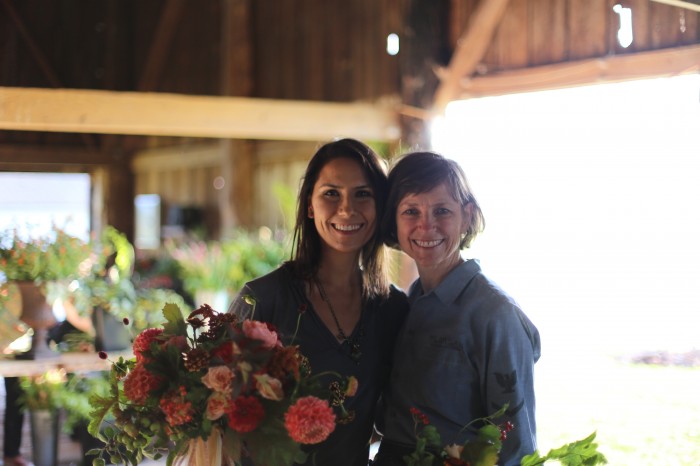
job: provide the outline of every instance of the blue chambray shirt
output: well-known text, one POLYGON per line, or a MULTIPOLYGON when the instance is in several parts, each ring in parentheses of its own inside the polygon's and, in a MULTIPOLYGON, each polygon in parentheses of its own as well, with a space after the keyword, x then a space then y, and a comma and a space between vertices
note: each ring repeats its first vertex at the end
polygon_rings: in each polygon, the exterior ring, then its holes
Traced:
POLYGON ((424 294, 419 279, 412 285, 409 294, 410 312, 398 337, 382 429, 386 439, 392 442, 409 446, 415 444, 414 424, 409 408, 414 407, 422 411, 439 431, 444 444, 463 443, 471 432, 462 428, 474 419, 494 413, 506 403, 510 405, 505 418, 495 420, 498 424, 509 420, 516 426, 504 442, 499 465, 519 465, 522 457, 536 450, 534 363, 540 358, 540 340, 538 331, 514 300, 483 274, 477 260, 469 260, 452 270, 434 291, 424 294))

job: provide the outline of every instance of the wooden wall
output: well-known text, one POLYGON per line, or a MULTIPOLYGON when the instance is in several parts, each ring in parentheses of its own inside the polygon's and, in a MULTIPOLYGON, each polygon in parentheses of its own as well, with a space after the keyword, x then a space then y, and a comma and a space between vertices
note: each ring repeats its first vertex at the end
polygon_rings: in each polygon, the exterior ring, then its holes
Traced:
MULTIPOLYGON (((137 153, 132 163, 135 179, 135 194, 158 194, 161 198, 165 223, 169 207, 175 206, 201 208, 205 214, 204 225, 211 236, 216 237, 227 232, 221 230, 225 213, 221 211, 222 199, 227 193, 226 184, 231 182, 223 169, 225 153, 220 144, 200 141, 186 145, 146 150, 137 153)), ((266 141, 254 142, 253 159, 253 177, 250 197, 240 196, 233 201, 240 206, 254 206, 249 226, 267 226, 274 229, 288 228, 294 220, 289 210, 293 210, 299 183, 309 159, 318 147, 317 143, 266 141)))
MULTIPOLYGON (((510 0, 504 16, 478 70, 479 74, 484 75, 495 72, 614 55, 640 52, 700 43, 700 13, 647 0, 510 0), (627 49, 617 42, 617 31, 619 27, 619 15, 612 10, 616 3, 631 9, 634 41, 627 49)), ((449 42, 453 48, 478 4, 478 0, 451 0, 449 42)))

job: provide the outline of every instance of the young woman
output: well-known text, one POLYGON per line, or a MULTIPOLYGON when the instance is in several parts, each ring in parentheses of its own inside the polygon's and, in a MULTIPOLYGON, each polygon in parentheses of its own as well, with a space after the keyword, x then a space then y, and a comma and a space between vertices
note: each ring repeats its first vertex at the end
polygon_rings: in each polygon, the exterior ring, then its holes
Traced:
POLYGON ((483 215, 458 164, 435 153, 417 152, 403 156, 390 172, 387 208, 383 222, 390 246, 398 246, 415 261, 419 274, 409 291, 410 311, 398 338, 384 418, 383 439, 374 464, 384 466, 404 464, 403 457, 414 450, 416 440, 411 408, 421 410, 438 430, 445 444, 462 443, 472 434, 464 427, 472 420, 492 414, 508 402, 506 416, 496 422, 510 421, 515 427, 503 443, 498 465, 519 465, 521 457, 535 451, 535 401, 533 385, 534 364, 540 355, 540 343, 538 331, 513 300, 483 274, 477 261, 463 259, 460 251, 469 245, 484 226, 483 215))
POLYGON ((250 295, 255 301, 253 318, 273 324, 282 337, 299 345, 301 353, 309 359, 312 373, 331 371, 358 379, 357 395, 346 399, 346 407, 354 413, 354 420, 347 424, 339 424, 328 439, 311 450, 307 464, 366 466, 377 401, 387 381, 396 334, 408 309, 405 295, 390 285, 384 269, 384 252, 378 226, 387 191, 387 177, 381 161, 369 147, 354 139, 343 139, 323 145, 310 160, 300 190, 294 239, 293 259, 271 273, 248 283, 240 292, 232 306, 232 311, 240 315, 250 315, 251 309, 245 298, 250 295))

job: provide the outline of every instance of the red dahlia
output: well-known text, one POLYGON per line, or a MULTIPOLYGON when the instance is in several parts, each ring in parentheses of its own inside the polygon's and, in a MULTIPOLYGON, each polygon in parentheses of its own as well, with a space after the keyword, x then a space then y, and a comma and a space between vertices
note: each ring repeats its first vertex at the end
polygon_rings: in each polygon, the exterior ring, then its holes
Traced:
POLYGON ((254 396, 240 396, 228 405, 226 412, 230 428, 238 432, 244 433, 253 431, 263 419, 265 413, 262 405, 258 399, 254 396))

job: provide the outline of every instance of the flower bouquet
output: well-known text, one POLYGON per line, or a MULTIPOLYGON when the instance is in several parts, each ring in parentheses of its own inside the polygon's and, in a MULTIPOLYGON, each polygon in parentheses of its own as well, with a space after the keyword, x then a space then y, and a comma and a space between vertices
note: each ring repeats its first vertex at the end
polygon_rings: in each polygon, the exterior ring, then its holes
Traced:
POLYGON ((336 381, 328 388, 321 387, 318 374, 311 377, 308 364, 295 346, 283 346, 273 328, 268 324, 214 311, 206 304, 195 310, 185 319, 177 305, 167 304, 163 309, 165 320, 163 327, 146 329, 135 338, 133 345, 135 358, 113 362, 110 374, 111 391, 107 397, 92 397, 93 413, 88 432, 105 442, 105 447, 89 451, 88 455, 100 455, 92 464, 103 464, 105 454, 114 463, 138 464, 144 457, 157 459, 168 453, 167 464, 238 464, 244 457, 250 457, 254 463, 281 466, 304 461, 305 455, 300 445, 320 443, 334 430, 336 421, 335 406, 343 412, 344 397, 354 395, 356 379, 336 381))
MULTIPOLYGON (((495 420, 503 416, 508 407, 507 403, 498 411, 488 416, 473 420, 463 428, 473 430, 475 435, 463 444, 443 445, 438 431, 429 421, 428 417, 415 407, 411 409, 417 441, 415 450, 403 458, 407 466, 493 466, 497 464, 502 446, 508 435, 515 427, 510 421, 496 425, 495 420), (472 427, 480 424, 479 428, 472 427)), ((563 466, 591 466, 607 464, 607 460, 597 449, 597 444, 593 442, 595 438, 595 432, 586 438, 567 444, 559 448, 550 450, 547 455, 541 456, 537 451, 522 458, 520 466, 535 466, 544 464, 551 459, 563 466)))

